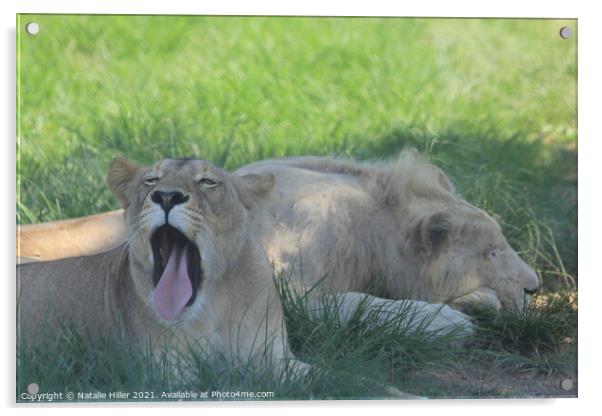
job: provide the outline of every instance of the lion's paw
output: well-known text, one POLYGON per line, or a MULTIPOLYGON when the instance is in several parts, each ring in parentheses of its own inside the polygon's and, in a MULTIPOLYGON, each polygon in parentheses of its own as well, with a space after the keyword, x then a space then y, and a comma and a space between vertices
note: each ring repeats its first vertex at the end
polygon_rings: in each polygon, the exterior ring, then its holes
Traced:
POLYGON ((446 333, 450 333, 453 332, 465 337, 473 336, 475 331, 475 325, 470 317, 462 312, 447 305, 437 305, 439 312, 429 327, 430 330, 432 326, 434 330, 440 330, 446 333))
MULTIPOLYGON (((462 312, 447 305, 439 304, 434 304, 421 301, 410 301, 413 309, 407 310, 408 329, 430 333, 435 333, 443 335, 454 335, 460 338, 465 338, 474 335, 475 330, 475 326, 470 317, 462 312)), ((406 302, 406 306, 401 306, 400 308, 407 308, 407 301, 396 301, 399 302, 406 302)))

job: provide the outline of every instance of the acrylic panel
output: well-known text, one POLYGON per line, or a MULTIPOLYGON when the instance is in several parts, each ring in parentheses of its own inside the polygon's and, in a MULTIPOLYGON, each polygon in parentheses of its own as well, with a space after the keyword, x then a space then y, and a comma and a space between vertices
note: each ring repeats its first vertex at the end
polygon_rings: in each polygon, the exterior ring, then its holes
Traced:
POLYGON ((263 400, 577 397, 577 19, 514 19, 69 15, 17 15, 17 402, 74 402, 263 400))

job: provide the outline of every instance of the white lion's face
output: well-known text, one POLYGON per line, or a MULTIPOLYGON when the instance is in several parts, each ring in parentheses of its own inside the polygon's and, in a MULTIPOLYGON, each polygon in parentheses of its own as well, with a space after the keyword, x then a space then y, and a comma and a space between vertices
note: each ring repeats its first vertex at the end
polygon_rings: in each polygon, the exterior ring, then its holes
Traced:
POLYGON ((422 225, 422 239, 427 242, 430 252, 425 272, 429 277, 435 297, 458 308, 465 308, 469 306, 483 306, 497 309, 502 308, 523 310, 530 296, 539 288, 539 277, 518 255, 508 244, 496 222, 485 213, 475 208, 473 215, 461 224, 456 224, 446 212, 440 212, 429 217, 422 225))
POLYGON ((517 254, 505 241, 496 243, 496 239, 482 236, 475 248, 457 254, 468 256, 467 266, 465 270, 460 269, 460 274, 464 274, 464 282, 461 286, 461 293, 465 293, 452 299, 450 303, 461 308, 473 305, 486 306, 492 307, 497 309, 501 307, 512 309, 522 310, 526 305, 531 295, 536 292, 539 286, 539 279, 537 275, 517 254))

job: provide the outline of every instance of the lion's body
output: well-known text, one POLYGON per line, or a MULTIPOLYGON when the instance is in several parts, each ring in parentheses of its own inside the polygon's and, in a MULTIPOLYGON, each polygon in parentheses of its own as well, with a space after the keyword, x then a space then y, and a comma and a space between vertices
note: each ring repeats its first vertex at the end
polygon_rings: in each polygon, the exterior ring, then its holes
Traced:
MULTIPOLYGON (((365 178, 336 173, 327 173, 268 161, 246 166, 236 173, 242 174, 271 172, 275 178, 273 190, 258 202, 258 213, 253 225, 259 240, 278 271, 300 277, 306 287, 310 288, 317 284, 323 289, 335 292, 367 292, 378 277, 395 276, 401 272, 402 259, 389 230, 396 228, 393 216, 378 203, 367 191, 365 178)), ((398 296, 393 298, 419 299, 418 294, 408 291, 405 296, 398 296)))
POLYGON ((258 246, 245 248, 241 254, 240 261, 217 282, 215 288, 201 291, 198 308, 202 311, 202 319, 187 320, 167 326, 163 325, 152 308, 138 296, 128 270, 122 270, 120 266, 123 260, 123 246, 105 252, 88 256, 25 264, 18 267, 19 281, 19 335, 26 343, 30 340, 37 341, 38 334, 42 337, 55 334, 62 324, 68 322, 76 329, 86 334, 106 338, 116 335, 115 331, 124 331, 131 340, 151 340, 159 350, 164 347, 186 348, 187 344, 204 346, 215 350, 227 357, 260 357, 268 341, 273 356, 283 358, 287 347, 286 332, 283 328, 281 303, 267 268, 253 259, 262 254, 256 251, 258 246))
POLYGON ((322 287, 335 292, 357 291, 395 299, 416 299, 459 306, 475 303, 495 307, 523 307, 524 291, 538 287, 538 278, 507 244, 496 221, 480 209, 468 203, 456 193, 450 181, 440 169, 423 161, 413 152, 403 152, 398 162, 386 164, 368 164, 329 158, 303 157, 267 160, 245 166, 234 173, 241 175, 271 173, 275 178, 273 189, 258 201, 258 214, 253 223, 258 237, 271 260, 280 269, 301 277, 307 288, 321 281, 322 287), (499 255, 494 264, 484 253, 490 247, 495 247, 499 255))
POLYGON ((39 333, 46 331, 53 333, 64 317, 73 320, 75 325, 95 333, 105 334, 118 322, 117 312, 124 292, 118 289, 118 276, 121 252, 113 250, 91 256, 63 259, 50 262, 38 262, 17 266, 18 280, 19 306, 18 327, 20 338, 24 340, 32 340, 39 333))

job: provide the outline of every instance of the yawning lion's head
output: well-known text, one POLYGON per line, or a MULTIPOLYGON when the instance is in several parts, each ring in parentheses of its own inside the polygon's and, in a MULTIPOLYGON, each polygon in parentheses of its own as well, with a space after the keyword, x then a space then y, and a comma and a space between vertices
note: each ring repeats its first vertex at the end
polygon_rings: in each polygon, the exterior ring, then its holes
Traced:
POLYGON ((180 321, 190 315, 194 315, 203 303, 201 294, 223 275, 232 259, 235 259, 248 232, 248 208, 251 203, 253 194, 265 192, 271 188, 273 179, 271 175, 251 175, 236 177, 207 161, 191 159, 165 159, 147 167, 141 167, 122 158, 117 158, 112 163, 107 179, 110 188, 126 209, 125 215, 127 228, 130 265, 136 272, 132 274, 136 290, 165 323, 180 321))

